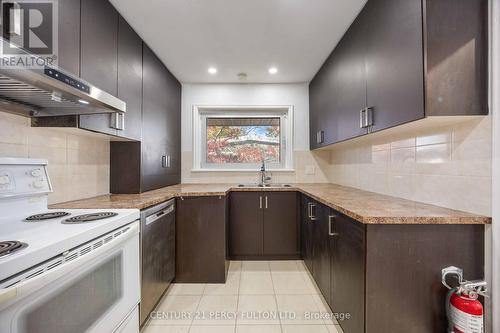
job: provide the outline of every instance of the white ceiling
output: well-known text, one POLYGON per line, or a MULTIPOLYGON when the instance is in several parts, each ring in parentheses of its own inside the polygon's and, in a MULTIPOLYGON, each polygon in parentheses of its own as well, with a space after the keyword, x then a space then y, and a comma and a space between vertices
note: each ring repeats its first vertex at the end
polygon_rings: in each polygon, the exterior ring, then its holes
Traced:
POLYGON ((248 74, 246 82, 257 83, 268 83, 305 82, 310 81, 367 0, 140 0, 111 0, 111 2, 179 80, 186 83, 220 83, 241 82, 237 77, 237 73, 244 72, 248 74), (211 65, 218 69, 217 75, 211 75, 206 71, 211 65), (267 70, 272 66, 278 67, 277 75, 270 75, 267 70))

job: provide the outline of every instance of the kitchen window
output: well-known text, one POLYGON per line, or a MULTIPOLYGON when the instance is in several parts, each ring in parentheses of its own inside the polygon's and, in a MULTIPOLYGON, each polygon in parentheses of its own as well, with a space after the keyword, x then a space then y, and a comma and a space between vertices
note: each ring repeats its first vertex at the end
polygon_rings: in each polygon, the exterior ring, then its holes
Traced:
POLYGON ((194 128, 195 136, 195 160, 194 169, 207 170, 232 170, 236 171, 245 170, 258 171, 263 161, 265 161, 267 169, 273 170, 291 169, 291 148, 289 144, 291 140, 291 109, 287 108, 267 108, 249 109, 241 108, 225 109, 195 108, 197 123, 194 128))

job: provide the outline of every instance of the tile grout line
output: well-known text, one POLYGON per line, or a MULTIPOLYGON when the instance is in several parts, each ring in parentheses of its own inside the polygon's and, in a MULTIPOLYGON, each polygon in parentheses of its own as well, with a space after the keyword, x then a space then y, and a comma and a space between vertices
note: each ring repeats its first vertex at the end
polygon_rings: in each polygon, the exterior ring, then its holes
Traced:
POLYGON ((240 292, 242 273, 243 263, 244 262, 240 261, 239 276, 239 278, 237 290, 237 303, 236 312, 237 316, 235 320, 234 329, 234 333, 236 333, 238 321, 238 312, 240 300, 240 292))
POLYGON ((280 314, 280 310, 278 306, 277 296, 276 291, 274 285, 274 281, 271 270, 270 264, 268 261, 269 268, 269 272, 271 276, 271 281, 273 286, 274 298, 276 303, 276 307, 278 314, 278 316, 280 324, 280 329, 281 333, 283 333, 283 325, 280 314))

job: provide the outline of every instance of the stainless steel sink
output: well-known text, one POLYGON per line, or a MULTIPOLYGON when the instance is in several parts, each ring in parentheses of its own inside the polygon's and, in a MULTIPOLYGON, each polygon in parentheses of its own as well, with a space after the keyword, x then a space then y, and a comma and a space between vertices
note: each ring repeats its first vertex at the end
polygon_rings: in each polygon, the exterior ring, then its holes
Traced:
POLYGON ((272 184, 272 183, 270 184, 261 185, 257 184, 238 184, 237 187, 242 188, 289 188, 293 186, 289 184, 272 184))

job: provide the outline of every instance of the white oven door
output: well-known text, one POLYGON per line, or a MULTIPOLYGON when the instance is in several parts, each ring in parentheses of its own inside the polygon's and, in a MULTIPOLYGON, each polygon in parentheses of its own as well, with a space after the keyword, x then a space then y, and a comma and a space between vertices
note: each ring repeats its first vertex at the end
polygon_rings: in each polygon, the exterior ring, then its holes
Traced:
POLYGON ((42 272, 39 267, 33 268, 32 278, 23 273, 23 279, 11 286, 0 290, 0 333, 76 333, 83 332, 102 333, 113 332, 137 305, 140 298, 139 267, 139 222, 134 222, 77 248, 60 257, 62 262, 57 257, 41 266, 42 272))

